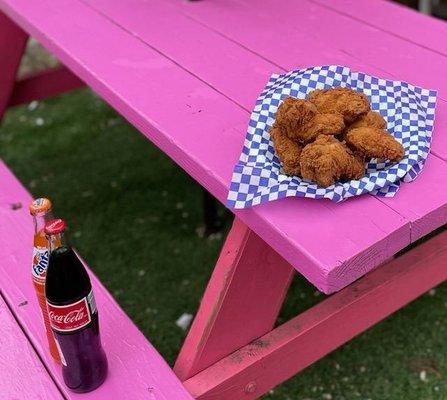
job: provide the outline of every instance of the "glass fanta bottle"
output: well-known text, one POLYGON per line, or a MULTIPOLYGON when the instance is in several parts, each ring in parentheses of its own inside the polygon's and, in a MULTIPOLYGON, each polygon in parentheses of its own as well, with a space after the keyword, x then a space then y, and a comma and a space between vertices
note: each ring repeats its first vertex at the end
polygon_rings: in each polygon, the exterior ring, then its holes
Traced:
MULTIPOLYGON (((44 198, 40 198, 35 200, 30 204, 29 209, 34 221, 34 242, 32 261, 32 279, 43 318, 45 328, 51 355, 57 362, 61 362, 59 353, 50 324, 46 303, 45 290, 46 276, 50 253, 50 247, 44 231, 45 222, 51 218, 51 203, 49 199, 44 198)), ((53 240, 58 241, 58 237, 53 237, 53 240)))

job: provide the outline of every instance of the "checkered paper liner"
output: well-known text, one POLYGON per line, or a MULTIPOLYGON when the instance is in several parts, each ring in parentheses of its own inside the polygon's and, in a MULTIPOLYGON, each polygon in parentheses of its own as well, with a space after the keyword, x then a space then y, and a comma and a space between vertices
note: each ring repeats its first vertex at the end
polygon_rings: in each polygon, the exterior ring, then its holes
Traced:
POLYGON ((344 66, 331 65, 314 67, 271 76, 264 90, 258 98, 250 119, 241 156, 234 169, 230 186, 227 203, 229 207, 241 209, 286 197, 304 197, 316 199, 327 198, 335 202, 339 202, 351 197, 367 193, 390 197, 395 195, 402 181, 409 182, 415 179, 423 168, 430 149, 435 112, 436 91, 414 86, 406 82, 387 80, 352 71, 344 66), (296 176, 285 175, 274 149, 269 130, 274 122, 278 107, 284 98, 291 96, 304 99, 308 93, 316 89, 326 89, 337 86, 348 87, 366 94, 370 100, 372 109, 379 112, 387 122, 387 130, 405 147, 405 157, 400 163, 382 162, 373 159, 366 165, 366 174, 362 179, 336 183, 326 188, 296 176))

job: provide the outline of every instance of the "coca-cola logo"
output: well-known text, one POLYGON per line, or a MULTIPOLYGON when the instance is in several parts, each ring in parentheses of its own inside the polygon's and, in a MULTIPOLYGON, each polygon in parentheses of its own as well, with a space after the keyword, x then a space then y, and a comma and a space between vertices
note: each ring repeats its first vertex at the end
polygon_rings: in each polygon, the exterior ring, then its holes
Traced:
POLYGON ((50 319, 50 323, 53 329, 60 331, 71 331, 83 328, 85 326, 91 321, 91 317, 86 298, 84 298, 79 301, 70 305, 60 306, 56 306, 48 303, 48 314, 50 319))
POLYGON ((54 321, 58 323, 71 324, 75 323, 79 321, 82 321, 84 317, 84 313, 82 308, 80 308, 80 309, 72 311, 65 315, 63 314, 57 314, 52 311, 49 314, 50 318, 54 320, 54 321))

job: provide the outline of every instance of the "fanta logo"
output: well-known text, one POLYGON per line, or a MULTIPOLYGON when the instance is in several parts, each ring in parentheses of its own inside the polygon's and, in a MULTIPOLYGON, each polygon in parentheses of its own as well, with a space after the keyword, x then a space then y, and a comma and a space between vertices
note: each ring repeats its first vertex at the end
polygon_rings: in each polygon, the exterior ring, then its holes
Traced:
POLYGON ((53 329, 60 331, 71 331, 79 329, 87 325, 91 321, 91 317, 86 298, 67 306, 55 306, 48 303, 48 314, 50 319, 50 323, 53 329))
POLYGON ((48 265, 49 259, 49 255, 50 255, 48 250, 40 251, 42 250, 35 250, 33 257, 32 264, 32 271, 34 276, 39 277, 43 277, 45 276, 48 265))

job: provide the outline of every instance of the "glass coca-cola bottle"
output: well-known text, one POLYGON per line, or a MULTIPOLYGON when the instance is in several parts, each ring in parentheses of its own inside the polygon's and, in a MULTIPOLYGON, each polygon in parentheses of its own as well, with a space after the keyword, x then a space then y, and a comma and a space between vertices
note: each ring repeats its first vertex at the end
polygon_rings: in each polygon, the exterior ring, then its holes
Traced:
POLYGON ((60 353, 65 384, 72 390, 76 392, 87 392, 95 389, 103 383, 107 374, 107 360, 101 345, 99 329, 98 313, 88 273, 72 248, 66 244, 64 233, 67 224, 60 218, 46 222, 45 231, 50 243, 57 243, 57 248, 50 248, 51 252, 47 271, 45 291, 50 322, 60 353), (53 235, 60 235, 60 243, 50 240, 53 235))

